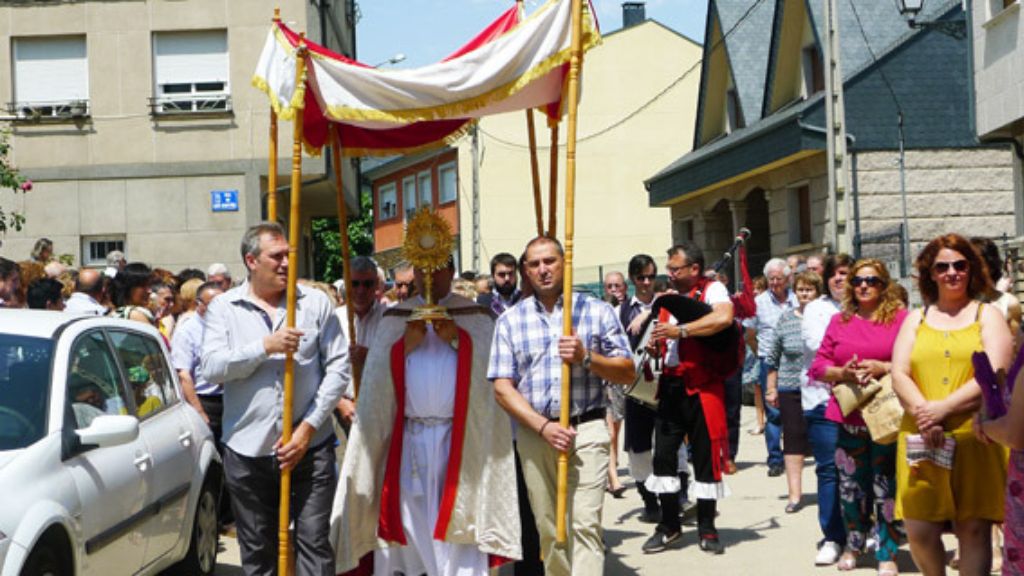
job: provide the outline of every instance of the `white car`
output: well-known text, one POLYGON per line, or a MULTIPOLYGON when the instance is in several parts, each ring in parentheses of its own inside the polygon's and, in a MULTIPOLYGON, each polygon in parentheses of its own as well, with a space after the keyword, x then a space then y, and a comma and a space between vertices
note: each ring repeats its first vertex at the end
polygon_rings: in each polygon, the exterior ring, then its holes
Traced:
POLYGON ((196 412, 183 400, 175 372, 170 367, 167 348, 158 332, 143 323, 42 311, 0 310, 0 576, 147 574, 169 569, 183 574, 213 574, 218 546, 217 508, 221 482, 221 465, 211 432, 196 412))

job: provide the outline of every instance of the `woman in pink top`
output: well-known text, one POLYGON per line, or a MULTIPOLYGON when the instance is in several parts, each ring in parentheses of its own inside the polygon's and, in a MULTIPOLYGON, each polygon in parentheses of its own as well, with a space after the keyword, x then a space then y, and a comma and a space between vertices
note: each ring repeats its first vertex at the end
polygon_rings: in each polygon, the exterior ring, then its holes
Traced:
MULTIPOLYGON (((840 313, 833 316, 809 372, 810 378, 831 383, 841 382, 862 386, 872 378, 880 378, 891 370, 892 348, 900 327, 907 313, 884 264, 875 259, 862 259, 853 264, 844 292, 840 313)), ((838 564, 840 570, 854 570, 859 555, 864 552, 867 538, 871 531, 873 514, 879 542, 876 552, 880 576, 894 576, 897 572, 895 557, 898 546, 898 535, 893 514, 895 490, 895 445, 881 445, 873 442, 859 411, 843 416, 833 395, 826 410, 826 418, 840 423, 835 462, 839 472, 840 502, 847 528, 846 548, 838 564), (873 501, 874 511, 868 506, 873 501)))

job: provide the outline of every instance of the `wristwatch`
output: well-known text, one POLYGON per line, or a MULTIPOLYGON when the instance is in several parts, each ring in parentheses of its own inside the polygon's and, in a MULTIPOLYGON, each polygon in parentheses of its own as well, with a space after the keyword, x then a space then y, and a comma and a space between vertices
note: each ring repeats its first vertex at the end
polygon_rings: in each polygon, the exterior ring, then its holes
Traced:
POLYGON ((590 350, 587 350, 582 361, 582 366, 585 370, 589 371, 591 367, 592 360, 592 356, 590 350))
POLYGON ((684 324, 679 324, 678 327, 680 331, 679 335, 679 339, 681 340, 687 338, 689 334, 684 324))

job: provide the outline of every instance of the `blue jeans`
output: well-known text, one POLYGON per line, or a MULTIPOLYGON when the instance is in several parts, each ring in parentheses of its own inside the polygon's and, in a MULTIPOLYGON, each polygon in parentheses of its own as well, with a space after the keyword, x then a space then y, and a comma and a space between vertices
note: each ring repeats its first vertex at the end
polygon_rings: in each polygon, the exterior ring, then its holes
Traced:
MULTIPOLYGON (((776 466, 780 467, 784 466, 783 453, 781 447, 781 414, 777 407, 770 406, 765 400, 764 404, 766 417, 764 437, 768 453, 767 463, 769 467, 776 466)), ((765 397, 767 386, 768 365, 763 358, 759 358, 759 383, 763 398, 765 397)))
POLYGON ((817 480, 818 510, 819 524, 826 540, 842 545, 846 544, 846 532, 839 500, 838 472, 835 463, 835 452, 838 440, 839 428, 838 424, 825 419, 824 415, 826 406, 823 404, 804 412, 808 438, 815 461, 815 469, 817 480))

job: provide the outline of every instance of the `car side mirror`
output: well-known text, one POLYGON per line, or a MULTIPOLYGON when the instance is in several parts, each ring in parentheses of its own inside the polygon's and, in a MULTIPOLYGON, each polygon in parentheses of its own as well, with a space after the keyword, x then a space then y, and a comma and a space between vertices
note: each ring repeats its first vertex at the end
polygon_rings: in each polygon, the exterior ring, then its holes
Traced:
POLYGON ((94 418, 88 427, 75 431, 83 446, 95 445, 101 447, 114 446, 134 441, 139 436, 139 422, 134 416, 122 415, 102 415, 94 418))

